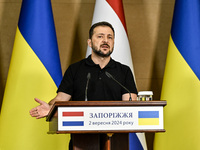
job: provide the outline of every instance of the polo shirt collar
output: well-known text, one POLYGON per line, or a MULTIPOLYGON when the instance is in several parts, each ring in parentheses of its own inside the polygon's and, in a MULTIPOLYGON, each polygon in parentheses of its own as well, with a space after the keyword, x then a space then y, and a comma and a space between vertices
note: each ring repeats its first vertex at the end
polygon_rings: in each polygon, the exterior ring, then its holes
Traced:
MULTIPOLYGON (((95 66, 99 64, 95 64, 91 58, 91 55, 89 55, 86 59, 86 64, 91 66, 95 66)), ((109 68, 107 67, 114 68, 115 67, 115 63, 116 63, 114 59, 113 61, 112 57, 109 62, 104 68, 109 68)))

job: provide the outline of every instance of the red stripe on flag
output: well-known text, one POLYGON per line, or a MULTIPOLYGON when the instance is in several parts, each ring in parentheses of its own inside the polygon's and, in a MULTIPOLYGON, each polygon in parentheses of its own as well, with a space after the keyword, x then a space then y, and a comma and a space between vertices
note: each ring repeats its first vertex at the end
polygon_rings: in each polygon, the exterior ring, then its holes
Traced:
POLYGON ((76 117, 80 116, 84 116, 84 112, 63 112, 63 116, 78 116, 76 117))
POLYGON ((122 23, 127 34, 127 30, 126 25, 124 12, 122 0, 106 0, 108 3, 113 9, 118 16, 122 23))

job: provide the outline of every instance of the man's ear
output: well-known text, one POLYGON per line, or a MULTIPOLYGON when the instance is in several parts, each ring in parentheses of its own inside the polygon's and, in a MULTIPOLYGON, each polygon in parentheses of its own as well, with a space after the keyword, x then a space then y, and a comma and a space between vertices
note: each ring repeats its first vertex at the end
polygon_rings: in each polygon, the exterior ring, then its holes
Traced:
POLYGON ((92 39, 88 39, 87 42, 89 47, 92 47, 91 40, 92 39))

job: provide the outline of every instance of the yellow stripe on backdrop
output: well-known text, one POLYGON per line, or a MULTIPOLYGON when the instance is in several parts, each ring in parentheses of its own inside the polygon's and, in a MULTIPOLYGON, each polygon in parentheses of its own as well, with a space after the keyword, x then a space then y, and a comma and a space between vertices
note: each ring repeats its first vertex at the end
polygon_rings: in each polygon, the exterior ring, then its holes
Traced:
POLYGON ((32 118, 29 114, 29 110, 38 105, 34 100, 35 97, 39 98, 47 102, 55 97, 57 88, 55 84, 46 69, 22 36, 18 28, 17 29, 14 46, 6 86, 1 114, 0 135, 0 148, 3 150, 43 150, 47 149, 50 150, 54 149, 58 150, 64 150, 68 149, 68 145, 69 135, 53 135, 47 134, 48 130, 48 123, 43 119, 38 119, 32 118))
POLYGON ((161 96, 161 100, 167 100, 167 105, 164 110, 164 124, 166 131, 165 133, 156 133, 154 145, 154 150, 196 150, 200 149, 199 141, 200 133, 199 127, 200 123, 200 113, 199 109, 200 103, 200 93, 199 95, 200 87, 200 81, 183 58, 177 49, 171 37, 170 37, 168 53, 167 58, 163 84, 161 96), (190 140, 190 144, 188 144, 188 140, 190 140))

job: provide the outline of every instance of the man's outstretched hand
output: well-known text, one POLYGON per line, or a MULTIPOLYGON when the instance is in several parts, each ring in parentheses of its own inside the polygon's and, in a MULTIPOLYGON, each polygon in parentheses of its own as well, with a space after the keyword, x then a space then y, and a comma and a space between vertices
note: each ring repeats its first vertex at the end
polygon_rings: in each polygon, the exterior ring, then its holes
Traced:
POLYGON ((35 101, 40 104, 40 105, 30 110, 30 114, 32 117, 36 117, 36 119, 39 119, 47 116, 51 108, 49 104, 37 98, 35 98, 35 101))

